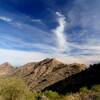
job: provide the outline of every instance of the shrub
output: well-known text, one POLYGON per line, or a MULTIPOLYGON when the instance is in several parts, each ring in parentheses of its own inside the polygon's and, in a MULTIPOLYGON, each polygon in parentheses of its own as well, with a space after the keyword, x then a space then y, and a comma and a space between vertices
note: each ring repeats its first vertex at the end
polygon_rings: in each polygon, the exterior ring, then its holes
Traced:
POLYGON ((96 95, 95 100, 100 100, 100 94, 98 95, 96 95))
POLYGON ((64 98, 64 100, 81 100, 81 98, 79 94, 78 93, 75 93, 71 94, 68 95, 68 93, 64 98))
POLYGON ((85 93, 89 93, 89 91, 87 87, 84 87, 80 89, 80 92, 85 93))
POLYGON ((0 81, 0 98, 2 98, 2 100, 34 100, 34 97, 33 92, 32 94, 26 86, 23 80, 15 77, 11 78, 1 78, 0 81))
POLYGON ((61 96, 56 92, 50 91, 46 91, 42 94, 47 97, 51 100, 61 100, 61 96))
POLYGON ((94 85, 91 90, 95 92, 100 92, 100 85, 94 85))

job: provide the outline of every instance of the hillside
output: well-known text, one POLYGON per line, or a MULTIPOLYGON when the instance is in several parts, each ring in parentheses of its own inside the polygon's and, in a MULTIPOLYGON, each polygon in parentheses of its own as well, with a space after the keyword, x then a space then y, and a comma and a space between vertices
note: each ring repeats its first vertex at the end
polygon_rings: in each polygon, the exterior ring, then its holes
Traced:
POLYGON ((37 92, 42 91, 49 86, 67 78, 82 71, 86 69, 86 65, 82 64, 70 64, 68 65, 61 62, 54 58, 51 59, 47 58, 49 59, 45 59, 39 62, 33 63, 34 62, 26 64, 20 67, 14 68, 10 65, 11 64, 6 63, 2 65, 1 64, 2 75, 6 74, 6 76, 10 75, 19 77, 23 79, 24 79, 24 80, 30 89, 30 90, 34 92, 34 91, 37 92))
POLYGON ((78 73, 86 68, 85 64, 83 67, 83 64, 72 64, 70 65, 64 64, 55 59, 46 59, 40 62, 34 66, 34 70, 28 75, 23 78, 26 80, 26 81, 28 85, 32 91, 41 91, 45 89, 47 87, 55 83, 65 79, 66 78, 74 74, 78 73))
MULTIPOLYGON (((12 67, 12 65, 8 63, 8 62, 1 65, 0 66, 0 77, 1 75, 0 82, 0 99, 2 100, 1 97, 4 98, 10 98, 9 100, 13 100, 12 98, 19 98, 19 95, 21 99, 15 99, 18 100, 22 100, 22 98, 24 98, 23 100, 65 100, 100 100, 100 64, 89 65, 91 66, 87 67, 86 65, 82 64, 75 63, 73 64, 65 64, 61 62, 54 58, 52 59, 45 59, 39 62, 31 63, 29 63, 17 68, 12 67), (1 77, 4 76, 3 78, 1 77), (29 99, 24 99, 27 98, 29 99)), ((3 100, 7 100, 9 99, 5 99, 3 100)))
POLYGON ((13 69, 14 69, 12 65, 10 63, 6 62, 0 65, 0 76, 9 76, 13 74, 14 73, 13 69))
POLYGON ((100 74, 100 64, 93 64, 95 65, 90 65, 90 67, 85 70, 81 71, 82 72, 69 76, 71 77, 65 78, 65 79, 58 82, 44 89, 45 90, 51 90, 59 92, 61 94, 66 94, 68 92, 76 92, 80 90, 80 88, 84 87, 88 87, 90 90, 92 86, 100 84, 100 76, 99 78, 100 74))

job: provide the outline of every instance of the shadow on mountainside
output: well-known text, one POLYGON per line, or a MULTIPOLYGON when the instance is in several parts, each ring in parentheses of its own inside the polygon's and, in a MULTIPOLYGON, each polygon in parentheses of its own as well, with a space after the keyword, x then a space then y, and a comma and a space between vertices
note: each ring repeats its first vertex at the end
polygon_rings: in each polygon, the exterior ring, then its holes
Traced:
POLYGON ((80 88, 85 87, 91 88, 94 84, 95 85, 100 84, 100 64, 96 64, 92 65, 89 65, 91 66, 87 69, 77 74, 71 76, 67 78, 52 85, 44 89, 43 91, 48 90, 56 91, 61 94, 66 94, 68 92, 76 92, 80 90, 80 88))

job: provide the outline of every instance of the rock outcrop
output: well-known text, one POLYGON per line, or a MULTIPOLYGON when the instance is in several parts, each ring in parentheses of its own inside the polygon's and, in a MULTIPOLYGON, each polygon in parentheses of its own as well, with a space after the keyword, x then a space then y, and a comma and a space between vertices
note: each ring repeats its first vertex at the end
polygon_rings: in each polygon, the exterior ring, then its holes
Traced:
POLYGON ((14 73, 15 76, 24 77, 30 74, 34 69, 34 67, 36 63, 35 62, 33 63, 29 63, 24 65, 20 67, 17 67, 14 73))
POLYGON ((12 65, 7 62, 0 65, 0 76, 11 76, 13 73, 14 72, 13 69, 12 65))
POLYGON ((42 61, 41 61, 35 65, 33 69, 30 74, 27 74, 24 78, 27 83, 27 84, 30 88, 32 92, 33 91, 38 92, 43 90, 47 87, 55 83, 65 79, 66 78, 74 74, 78 73, 86 68, 86 66, 82 64, 69 64, 71 65, 64 64, 61 62, 55 59, 46 59, 42 61))

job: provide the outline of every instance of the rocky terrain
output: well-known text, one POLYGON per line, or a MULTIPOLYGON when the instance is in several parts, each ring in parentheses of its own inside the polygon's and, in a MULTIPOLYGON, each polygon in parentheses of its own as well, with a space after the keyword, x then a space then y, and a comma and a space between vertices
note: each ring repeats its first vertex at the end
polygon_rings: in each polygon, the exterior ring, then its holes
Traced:
POLYGON ((0 76, 8 76, 8 75, 21 77, 26 83, 30 89, 30 90, 34 92, 34 91, 37 92, 42 91, 46 88, 52 85, 69 77, 82 71, 86 69, 86 65, 82 64, 70 64, 68 65, 61 62, 54 58, 52 59, 45 59, 39 62, 35 63, 29 63, 20 67, 16 68, 13 68, 9 63, 5 63, 1 65, 0 66, 0 76))
POLYGON ((15 76, 24 77, 31 73, 34 69, 34 67, 36 63, 29 63, 22 66, 18 67, 17 67, 14 73, 15 76))
POLYGON ((100 76, 99 78, 100 74, 100 64, 93 64, 95 65, 90 65, 90 67, 85 70, 82 71, 78 73, 65 78, 65 79, 55 83, 56 84, 51 85, 44 89, 46 90, 50 90, 59 92, 61 94, 66 94, 68 92, 75 92, 79 91, 82 87, 86 87, 90 89, 91 89, 91 87, 95 85, 99 85, 100 83, 100 76))
POLYGON ((1 65, 0 66, 0 77, 1 75, 0 82, 0 100, 8 100, 14 100, 16 96, 17 99, 16 100, 25 100, 100 100, 100 64, 96 64, 88 66, 81 64, 73 63, 75 64, 65 64, 61 62, 54 58, 52 59, 45 59, 39 62, 31 63, 26 64, 22 66, 15 68, 17 67, 12 67, 12 65, 7 62, 1 65))
POLYGON ((66 78, 74 74, 78 73, 83 70, 84 70, 86 66, 82 64, 83 65, 79 64, 72 64, 70 65, 64 64, 55 59, 46 59, 40 62, 34 66, 34 70, 28 75, 23 78, 27 81, 27 83, 28 85, 32 91, 34 91, 38 92, 43 90, 47 87, 55 83, 65 79, 66 78))
MULTIPOLYGON (((67 99, 62 99, 63 100, 100 100, 95 98, 99 98, 100 92, 100 86, 99 88, 100 80, 100 64, 98 64, 90 65, 89 67, 84 64, 80 64, 76 63, 72 64, 65 64, 61 62, 54 58, 52 59, 47 58, 49 59, 45 59, 39 62, 32 62, 16 68, 17 67, 14 67, 10 64, 7 62, 0 65, 0 76, 3 77, 4 81, 1 78, 1 82, 0 84, 4 85, 3 81, 4 82, 6 82, 8 89, 11 91, 9 88, 15 88, 18 84, 17 81, 19 81, 19 85, 25 83, 25 85, 21 85, 21 87, 26 85, 30 92, 35 93, 44 93, 42 94, 36 94, 39 96, 37 97, 43 98, 44 94, 46 98, 50 98, 49 96, 53 95, 52 96, 56 95, 55 99, 56 98, 58 100, 57 97, 59 97, 59 100, 61 100, 61 98, 63 98, 62 95, 66 95, 66 96, 63 97, 67 99), (67 95, 66 94, 66 93, 70 93, 70 92, 74 94, 67 95), (61 94, 61 95, 56 94, 58 93, 61 94), (9 83, 11 86, 9 87, 9 83), (16 85, 13 84, 17 83, 16 84, 16 85), (21 81, 22 79, 22 83, 21 81), (80 98, 82 99, 79 99, 80 98)), ((53 99, 47 99, 50 100, 55 100, 53 99)), ((6 89, 6 85, 5 87, 4 91, 6 89)), ((20 87, 19 90, 20 91, 21 91, 20 87)), ((38 100, 37 98, 36 100, 38 100)), ((42 100, 41 98, 40 100, 42 100)), ((24 89, 23 90, 24 92, 24 89)))
POLYGON ((0 65, 0 76, 9 76, 13 74, 14 74, 14 69, 12 65, 7 62, 6 62, 0 65))

